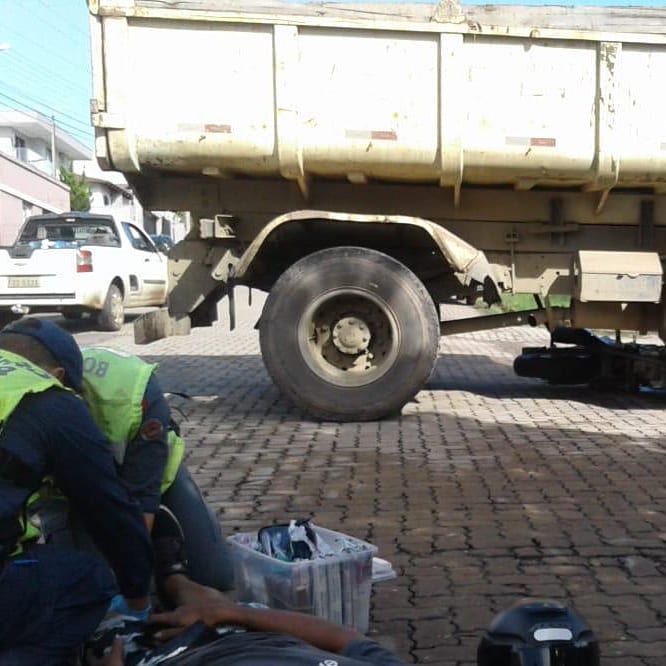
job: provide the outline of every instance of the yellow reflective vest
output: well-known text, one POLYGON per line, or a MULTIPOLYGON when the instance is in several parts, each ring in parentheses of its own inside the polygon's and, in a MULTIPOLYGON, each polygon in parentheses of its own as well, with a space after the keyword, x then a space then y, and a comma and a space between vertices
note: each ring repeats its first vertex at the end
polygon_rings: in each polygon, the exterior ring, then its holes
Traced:
MULTIPOLYGON (((83 396, 91 411, 93 418, 98 426, 110 441, 116 461, 121 465, 125 457, 127 444, 137 437, 143 420, 143 399, 148 382, 158 365, 148 363, 137 357, 106 348, 91 347, 82 349, 83 359, 83 396)), ((173 482, 184 455, 184 441, 171 429, 168 434, 168 457, 161 484, 162 493, 166 491, 173 482)))
MULTIPOLYGON (((26 395, 40 393, 52 388, 67 390, 58 380, 46 371, 19 355, 0 349, 0 432, 18 405, 26 395)), ((25 520, 22 514, 17 519, 23 531, 20 541, 25 542, 39 537, 39 530, 31 523, 25 520)), ((15 553, 19 551, 20 546, 15 553)))

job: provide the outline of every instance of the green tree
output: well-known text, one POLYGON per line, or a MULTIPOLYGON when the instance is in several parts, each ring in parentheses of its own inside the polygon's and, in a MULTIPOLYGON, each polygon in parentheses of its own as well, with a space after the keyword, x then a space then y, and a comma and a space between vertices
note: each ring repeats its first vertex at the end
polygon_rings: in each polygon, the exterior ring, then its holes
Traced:
POLYGON ((89 186, 86 182, 84 176, 80 176, 74 173, 70 169, 60 166, 60 180, 70 187, 70 210, 75 211, 89 211, 91 204, 91 190, 89 186))

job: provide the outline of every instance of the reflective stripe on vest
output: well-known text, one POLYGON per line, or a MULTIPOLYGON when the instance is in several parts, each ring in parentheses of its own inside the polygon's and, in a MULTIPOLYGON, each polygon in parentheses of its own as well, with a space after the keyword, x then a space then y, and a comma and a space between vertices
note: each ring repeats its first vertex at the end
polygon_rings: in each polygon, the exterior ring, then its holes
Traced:
POLYGON ((167 463, 164 472, 161 484, 161 492, 163 495, 173 483, 181 463, 184 457, 185 449, 185 441, 175 431, 171 430, 168 433, 168 442, 169 450, 167 463))

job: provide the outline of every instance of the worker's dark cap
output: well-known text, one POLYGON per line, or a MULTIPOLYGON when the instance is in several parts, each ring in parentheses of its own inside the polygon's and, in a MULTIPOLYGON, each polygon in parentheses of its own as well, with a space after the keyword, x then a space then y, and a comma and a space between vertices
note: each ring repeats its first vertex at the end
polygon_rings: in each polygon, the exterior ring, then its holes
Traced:
POLYGON ((81 391, 83 372, 83 358, 79 347, 73 336, 61 327, 46 319, 32 318, 23 318, 9 324, 0 330, 0 335, 8 333, 29 336, 36 340, 48 350, 55 360, 65 371, 64 384, 77 391, 81 391))

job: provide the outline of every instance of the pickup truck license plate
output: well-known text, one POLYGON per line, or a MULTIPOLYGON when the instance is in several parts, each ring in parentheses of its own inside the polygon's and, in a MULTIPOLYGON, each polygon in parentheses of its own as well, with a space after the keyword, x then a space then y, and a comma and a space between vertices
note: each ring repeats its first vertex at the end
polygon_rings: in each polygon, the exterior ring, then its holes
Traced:
POLYGON ((9 277, 8 280, 8 288, 36 288, 40 286, 38 277, 9 277))

